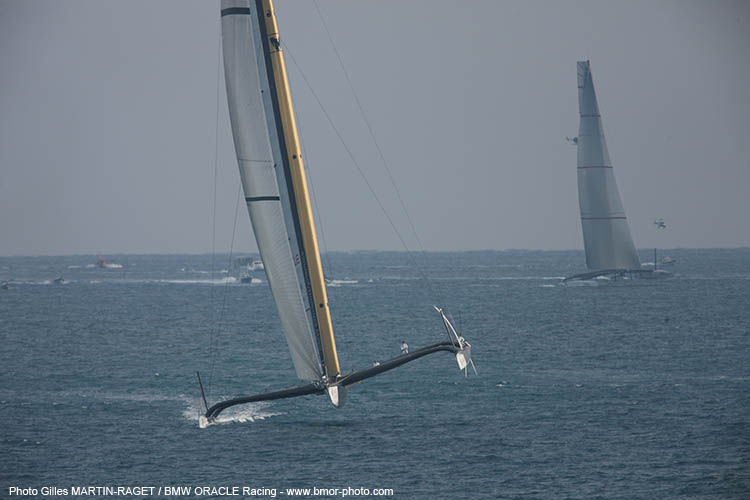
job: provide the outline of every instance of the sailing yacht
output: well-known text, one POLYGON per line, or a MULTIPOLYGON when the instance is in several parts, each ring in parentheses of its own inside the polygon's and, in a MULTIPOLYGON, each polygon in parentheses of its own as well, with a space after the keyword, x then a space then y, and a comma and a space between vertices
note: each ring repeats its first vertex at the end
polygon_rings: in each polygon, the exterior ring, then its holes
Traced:
POLYGON ((588 272, 570 276, 564 280, 587 280, 601 276, 656 277, 654 269, 642 269, 617 186, 605 139, 589 61, 577 61, 578 94, 580 119, 578 137, 568 140, 577 146, 577 171, 579 206, 588 272))
POLYGON ((455 354, 460 369, 466 372, 471 360, 471 347, 455 329, 442 309, 436 307, 450 339, 396 357, 377 365, 347 373, 341 372, 314 224, 282 47, 272 0, 221 0, 221 25, 225 76, 231 126, 245 200, 255 237, 297 377, 306 384, 261 394, 238 397, 209 406, 198 374, 205 410, 199 425, 205 426, 214 421, 221 411, 234 405, 315 394, 327 394, 334 407, 341 407, 345 402, 347 388, 361 381, 434 352, 447 351, 455 354))

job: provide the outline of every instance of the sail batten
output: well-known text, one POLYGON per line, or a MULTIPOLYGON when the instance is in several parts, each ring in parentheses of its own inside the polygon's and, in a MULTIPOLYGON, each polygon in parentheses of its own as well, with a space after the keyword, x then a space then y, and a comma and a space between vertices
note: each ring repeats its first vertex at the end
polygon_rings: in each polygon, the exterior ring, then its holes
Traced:
POLYGON ((616 269, 640 269, 640 264, 617 186, 604 135, 599 108, 588 61, 578 61, 577 69, 580 123, 577 141, 577 167, 579 203, 587 266, 589 270, 616 269))
POLYGON ((279 314, 296 373, 299 379, 317 381, 332 373, 338 375, 338 365, 324 285, 322 301, 315 292, 315 279, 322 281, 322 269, 316 275, 309 272, 310 262, 320 261, 312 224, 306 224, 304 207, 309 205, 305 190, 301 190, 295 178, 295 168, 304 175, 288 89, 282 59, 272 53, 280 48, 271 42, 277 30, 268 30, 269 22, 276 26, 269 0, 221 0, 222 38, 227 91, 233 135, 244 194, 255 237, 279 314), (322 333, 320 311, 315 306, 320 302, 324 304, 328 327, 322 333), (336 363, 334 371, 326 351, 332 349, 336 363), (313 244, 308 243, 312 232, 313 244))

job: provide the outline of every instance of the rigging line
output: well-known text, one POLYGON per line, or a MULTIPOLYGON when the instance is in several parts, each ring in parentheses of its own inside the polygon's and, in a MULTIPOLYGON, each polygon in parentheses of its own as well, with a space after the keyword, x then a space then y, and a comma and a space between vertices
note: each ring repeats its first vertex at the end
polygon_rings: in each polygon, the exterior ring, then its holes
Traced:
MULTIPOLYGON (((231 265, 233 256, 233 250, 235 239, 239 208, 242 189, 241 184, 238 188, 234 217, 232 236, 230 245, 229 258, 227 269, 231 269, 231 265)), ((229 276, 225 279, 222 302, 220 310, 219 319, 216 325, 216 334, 219 335, 226 308, 227 297, 229 288, 229 276)), ((210 397, 211 384, 213 377, 213 373, 216 357, 214 352, 212 351, 209 374, 209 382, 208 393, 210 397)))
MULTIPOLYGON (((222 42, 221 36, 219 34, 217 48, 217 66, 215 119, 214 152, 213 187, 212 210, 212 247, 210 269, 210 280, 214 280, 216 243, 216 215, 217 193, 218 165, 218 137, 220 94, 222 42)), ((209 306, 210 312, 209 319, 209 360, 213 360, 213 351, 214 331, 212 327, 214 320, 214 296, 213 285, 209 290, 209 306)), ((211 378, 209 373, 209 387, 211 378)))
MULTIPOLYGON (((314 5, 330 43, 337 57, 339 64, 346 79, 350 90, 354 98, 363 120, 366 126, 387 174, 396 194, 417 243, 426 267, 427 258, 425 249, 410 215, 391 170, 389 164, 375 135, 371 124, 365 112, 343 60, 343 58, 339 52, 316 0, 312 0, 314 5)), ((426 271, 424 275, 426 280, 426 271)))
MULTIPOLYGON (((305 158, 306 172, 308 179, 308 183, 310 186, 314 206, 318 216, 318 225, 320 228, 322 242, 324 249, 324 253, 322 257, 326 269, 330 272, 329 276, 333 274, 333 272, 328 259, 328 248, 323 227, 323 221, 321 212, 319 208, 316 194, 312 180, 312 173, 302 137, 302 128, 301 121, 300 119, 298 126, 300 130, 299 137, 303 158, 305 158)), ((349 351, 347 335, 341 335, 341 330, 337 330, 337 335, 341 345, 347 344, 347 351, 349 351)), ((329 308, 335 307, 335 303, 331 304, 330 295, 327 295, 328 298, 329 308)), ((323 275, 325 287, 325 276, 326 274, 324 269, 323 275)))
MULTIPOLYGON (((216 251, 216 195, 219 173, 219 104, 221 96, 221 30, 219 30, 218 42, 216 49, 216 111, 214 125, 214 167, 213 190, 213 197, 211 211, 211 270, 210 279, 212 282, 214 278, 216 251)), ((214 299, 214 288, 211 284, 209 291, 208 307, 211 312, 209 318, 208 354, 209 362, 209 366, 213 366, 214 350, 213 352, 214 336, 214 331, 213 327, 215 314, 214 299)), ((210 389, 211 377, 209 372, 209 387, 210 389)))
MULTIPOLYGON (((421 266, 417 262, 415 266, 422 276, 431 294, 435 294, 435 290, 432 286, 426 272, 427 262, 427 257, 425 248, 421 240, 398 187, 389 164, 375 135, 371 124, 364 110, 363 106, 355 89, 353 83, 344 63, 343 58, 338 50, 320 9, 316 0, 312 0, 314 5, 328 39, 337 57, 340 66, 359 110, 360 115, 368 130, 370 136, 377 151, 388 177, 392 185, 419 249, 423 263, 421 266)), ((438 289, 436 294, 439 301, 443 303, 442 295, 438 289)), ((408 253, 409 248, 405 247, 408 253)))
MULTIPOLYGON (((326 270, 330 273, 329 276, 333 275, 333 271, 328 256, 329 251, 325 235, 322 214, 318 204, 316 192, 314 187, 312 171, 310 167, 310 163, 305 146, 302 120, 298 120, 299 134, 299 139, 303 157, 305 158, 306 172, 312 196, 313 203, 318 217, 318 227, 320 227, 321 238, 323 246, 324 252, 322 256, 325 266, 324 273, 324 281, 326 274, 326 270)), ((346 335, 341 335, 341 331, 337 331, 341 345, 347 344, 347 352, 349 349, 346 335)), ((330 296, 328 296, 329 304, 329 310, 333 305, 335 308, 335 303, 331 304, 330 296)), ((295 66, 299 71, 299 66, 295 66)))
POLYGON ((329 41, 336 55, 343 73, 358 107, 362 118, 366 126, 393 187, 409 224, 422 253, 425 258, 425 250, 410 216, 388 163, 382 150, 377 140, 370 122, 367 117, 349 74, 344 63, 342 56, 338 50, 318 5, 317 0, 312 0, 329 41))
MULTIPOLYGON (((312 172, 303 139, 302 126, 301 119, 298 123, 299 131, 299 139, 306 168, 308 183, 310 185, 313 202, 318 221, 318 227, 320 227, 321 238, 324 250, 324 253, 322 257, 326 269, 332 274, 332 270, 327 256, 328 252, 328 248, 323 225, 323 220, 317 199, 312 176, 312 172)), ((324 279, 325 277, 325 269, 324 271, 324 279)))
MULTIPOLYGON (((282 40, 282 44, 285 50, 289 55, 291 60, 297 69, 303 80, 318 104, 348 155, 376 201, 406 251, 407 255, 411 262, 421 275, 430 290, 431 293, 435 293, 426 275, 414 258, 405 240, 387 211, 352 152, 344 140, 342 136, 317 94, 312 87, 288 46, 282 40)), ((436 294, 440 297, 440 293, 436 294)))

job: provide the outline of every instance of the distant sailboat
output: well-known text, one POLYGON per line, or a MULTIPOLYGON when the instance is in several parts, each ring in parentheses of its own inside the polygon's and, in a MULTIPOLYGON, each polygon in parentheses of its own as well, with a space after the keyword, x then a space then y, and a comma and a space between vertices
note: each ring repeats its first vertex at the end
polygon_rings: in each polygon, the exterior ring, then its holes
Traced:
POLYGON ((221 0, 221 21, 225 75, 231 125, 246 204, 265 271, 278 311, 297 377, 308 384, 256 395, 239 397, 209 406, 201 389, 206 412, 200 419, 201 426, 207 425, 228 407, 245 403, 327 393, 333 405, 339 407, 345 402, 346 388, 363 380, 434 352, 447 351, 454 353, 460 369, 466 370, 471 361, 471 346, 456 331, 442 310, 437 308, 450 340, 428 346, 363 369, 344 374, 340 368, 317 241, 278 28, 271 0, 221 0))
POLYGON ((118 269, 124 267, 120 264, 114 263, 111 263, 105 260, 102 256, 98 256, 96 261, 94 265, 95 267, 113 269, 118 269))
POLYGON ((568 140, 577 146, 577 169, 579 204, 587 267, 590 271, 565 278, 569 280, 591 279, 600 276, 642 275, 655 273, 652 269, 642 269, 616 183, 612 164, 610 160, 602 126, 600 113, 593 82, 589 61, 578 61, 577 66, 578 92, 580 120, 578 137, 568 140))

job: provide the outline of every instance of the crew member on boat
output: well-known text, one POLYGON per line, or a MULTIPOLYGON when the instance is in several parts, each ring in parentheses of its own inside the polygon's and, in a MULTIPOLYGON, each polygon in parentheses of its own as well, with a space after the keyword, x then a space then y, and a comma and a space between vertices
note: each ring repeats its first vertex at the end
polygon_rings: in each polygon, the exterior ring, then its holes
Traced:
POLYGON ((404 341, 406 340, 402 340, 401 347, 401 353, 403 354, 407 354, 408 352, 408 344, 404 341))

